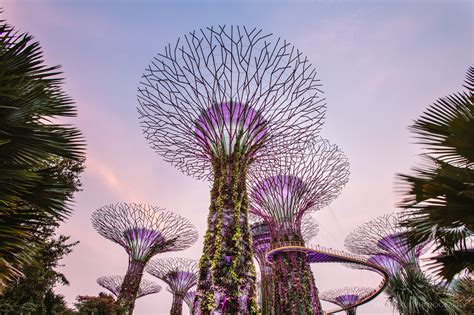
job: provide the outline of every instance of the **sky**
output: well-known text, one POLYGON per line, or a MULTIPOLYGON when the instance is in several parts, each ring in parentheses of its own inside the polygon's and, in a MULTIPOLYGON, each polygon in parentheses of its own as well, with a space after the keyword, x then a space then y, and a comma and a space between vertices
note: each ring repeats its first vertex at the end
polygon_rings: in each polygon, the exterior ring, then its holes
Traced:
MULTIPOLYGON (((83 132, 87 142, 86 170, 82 175, 83 191, 76 195, 73 214, 61 227, 59 232, 81 242, 62 262, 65 266, 61 269, 69 279, 71 285, 57 288, 72 306, 77 295, 97 295, 102 289, 95 282, 100 276, 126 273, 127 256, 122 248, 97 234, 90 223, 91 213, 101 206, 122 201, 147 203, 171 210, 193 221, 200 234, 198 242, 187 250, 160 256, 200 258, 209 202, 209 185, 185 175, 163 161, 148 145, 138 123, 136 92, 141 75, 154 56, 183 34, 202 27, 233 24, 259 28, 287 40, 304 53, 318 70, 327 102, 326 120, 320 135, 341 147, 349 159, 351 171, 350 180, 337 200, 314 214, 320 226, 320 233, 313 243, 343 250, 344 237, 359 225, 377 216, 395 211, 400 197, 395 173, 408 173, 420 160, 421 147, 416 145, 407 128, 424 110, 438 98, 461 90, 466 70, 473 62, 473 22, 474 2, 470 1, 228 1, 113 1, 109 0, 61 1, 12 1, 2 1, 3 18, 23 32, 29 32, 42 45, 47 65, 61 64, 65 79, 64 89, 77 103, 78 117, 70 120, 83 132)), ((319 291, 348 286, 374 286, 381 280, 376 275, 331 264, 312 266, 319 291)), ((165 291, 137 300, 135 315, 168 314, 171 304, 171 294, 165 291)), ((360 308, 358 314, 395 314, 383 294, 360 308)))

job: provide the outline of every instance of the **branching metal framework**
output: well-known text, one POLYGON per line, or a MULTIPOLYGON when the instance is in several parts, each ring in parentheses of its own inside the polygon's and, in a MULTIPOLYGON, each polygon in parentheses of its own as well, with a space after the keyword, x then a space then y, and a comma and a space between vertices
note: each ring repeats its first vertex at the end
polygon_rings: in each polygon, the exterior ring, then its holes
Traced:
MULTIPOLYGON (((279 161, 270 166, 256 164, 251 170, 249 178, 250 194, 249 193, 250 212, 254 215, 263 219, 267 224, 272 244, 287 241, 295 242, 302 246, 305 244, 302 233, 302 220, 304 215, 320 209, 328 204, 337 196, 348 179, 349 169, 347 159, 337 147, 329 144, 329 142, 318 137, 313 139, 306 144, 306 149, 300 156, 289 158, 281 157, 279 161)), ((313 275, 304 252, 299 251, 286 251, 277 253, 274 258, 274 309, 275 313, 295 314, 304 313, 321 314, 322 310, 319 301, 313 275)), ((310 232, 307 228, 306 224, 305 231, 310 232)))
POLYGON ((292 241, 293 235, 301 239, 302 219, 303 215, 320 209, 327 205, 338 196, 343 186, 348 182, 349 166, 347 159, 337 146, 331 144, 326 140, 318 137, 307 142, 305 152, 296 159, 282 157, 277 164, 266 166, 257 165, 251 169, 249 180, 250 192, 249 196, 250 212, 266 221, 269 226, 271 234, 275 235, 276 241, 292 241), (277 239, 285 236, 291 239, 277 239))
POLYGON ((197 292, 193 290, 189 290, 185 295, 184 297, 184 301, 187 305, 190 311, 190 314, 194 314, 193 307, 194 302, 195 298, 195 293, 197 292))
MULTIPOLYGON (((235 143, 240 130, 245 136, 240 143, 254 159, 274 157, 274 153, 287 152, 289 140, 297 141, 318 130, 322 124, 325 108, 320 82, 315 69, 301 52, 286 41, 265 33, 261 30, 237 26, 217 26, 190 32, 172 46, 165 46, 165 52, 157 55, 148 67, 138 90, 140 120, 145 134, 153 148, 168 161, 187 174, 199 178, 212 176, 212 161, 219 145, 235 143)), ((234 150, 232 146, 224 146, 228 152, 234 150)))
POLYGON ((374 219, 364 224, 356 229, 346 237, 345 246, 352 252, 361 255, 365 255, 387 267, 391 271, 396 270, 398 264, 405 266, 414 265, 418 265, 418 259, 428 243, 424 243, 412 248, 408 244, 405 234, 406 230, 399 224, 401 219, 400 215, 396 213, 392 213, 374 219))
POLYGON ((174 45, 165 47, 165 52, 157 56, 146 70, 138 89, 139 113, 142 128, 153 149, 180 170, 196 178, 213 180, 210 209, 197 291, 196 308, 204 312, 257 313, 255 298, 255 271, 253 265, 247 214, 247 205, 246 177, 249 166, 255 162, 266 164, 272 163, 282 155, 294 156, 300 149, 299 145, 318 132, 322 124, 325 110, 324 100, 321 96, 321 83, 316 77, 316 71, 302 53, 287 42, 255 29, 219 26, 194 31, 186 35, 174 45))
POLYGON ((304 240, 305 244, 309 244, 311 240, 315 238, 318 235, 319 231, 319 225, 315 219, 309 214, 305 213, 303 216, 301 224, 301 232, 303 240, 304 240))
POLYGON ((145 270, 150 274, 160 279, 168 284, 168 291, 173 294, 173 301, 170 313, 172 315, 182 314, 182 305, 185 298, 186 294, 191 288, 197 284, 198 277, 197 272, 197 261, 192 259, 182 258, 158 258, 150 261, 145 270))
MULTIPOLYGON (((114 295, 118 297, 123 283, 124 277, 117 275, 112 276, 104 276, 97 279, 97 283, 108 290, 114 295)), ((140 283, 139 289, 137 295, 137 299, 144 296, 157 293, 161 291, 162 287, 156 283, 153 282, 146 279, 142 279, 140 283)))
POLYGON ((155 254, 166 252, 184 250, 196 242, 197 238, 197 231, 189 221, 173 213, 154 206, 131 203, 118 203, 105 206, 95 211, 92 215, 92 224, 99 234, 123 247, 129 255, 129 264, 118 298, 118 303, 132 312, 145 265, 155 254))
POLYGON ((350 308, 353 305, 357 305, 361 301, 365 299, 369 296, 374 292, 374 288, 362 287, 347 287, 343 288, 321 292, 319 296, 321 300, 333 303, 341 307, 346 309, 346 314, 351 315, 356 315, 356 307, 350 308))

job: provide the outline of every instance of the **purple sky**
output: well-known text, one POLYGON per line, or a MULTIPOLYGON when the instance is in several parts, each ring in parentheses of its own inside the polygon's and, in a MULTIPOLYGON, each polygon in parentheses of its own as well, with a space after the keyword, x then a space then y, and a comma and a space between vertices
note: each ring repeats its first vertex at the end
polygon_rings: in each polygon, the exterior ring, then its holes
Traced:
MULTIPOLYGON (((320 226, 320 233, 315 243, 342 250, 344 237, 354 228, 372 218, 393 211, 399 196, 395 188, 395 172, 407 172, 419 159, 415 156, 421 152, 406 128, 429 105, 438 98, 461 89, 466 70, 473 62, 473 2, 467 1, 274 1, 187 2, 183 1, 13 1, 3 1, 4 18, 22 31, 29 31, 42 45, 48 65, 62 64, 66 79, 65 89, 77 102, 79 117, 73 121, 83 132, 87 141, 87 168, 82 177, 84 190, 76 195, 75 212, 61 228, 61 232, 81 242, 63 262, 67 265, 63 269, 71 282, 71 286, 58 288, 71 304, 77 295, 96 295, 101 289, 95 282, 100 275, 124 275, 128 257, 123 249, 97 234, 90 224, 91 213, 100 206, 121 201, 150 203, 178 213, 194 222, 200 234, 197 244, 186 251, 164 255, 199 258, 209 202, 209 185, 186 176, 168 164, 152 151, 141 134, 136 111, 136 91, 140 77, 153 56, 184 33, 202 27, 223 24, 237 24, 257 27, 287 39, 306 54, 318 70, 327 99, 327 115, 321 134, 345 152, 351 165, 351 177, 340 197, 328 207, 315 214, 320 226)), ((318 287, 322 291, 347 286, 369 286, 378 283, 378 276, 336 265, 313 266, 318 287)), ((160 294, 147 296, 137 301, 135 314, 168 314, 172 296, 164 289, 160 294)), ((357 310, 363 314, 393 314, 385 304, 385 297, 381 296, 357 310)))

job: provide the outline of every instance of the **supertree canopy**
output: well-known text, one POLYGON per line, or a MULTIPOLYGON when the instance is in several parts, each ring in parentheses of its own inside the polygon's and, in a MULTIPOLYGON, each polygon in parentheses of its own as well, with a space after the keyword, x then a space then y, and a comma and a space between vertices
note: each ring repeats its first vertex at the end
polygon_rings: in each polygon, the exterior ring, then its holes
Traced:
POLYGON ((154 59, 144 75, 138 90, 140 120, 145 134, 151 145, 166 160, 184 172, 197 178, 207 178, 213 181, 207 231, 205 237, 203 254, 201 258, 196 304, 202 312, 257 313, 255 297, 255 271, 252 261, 252 252, 248 222, 248 209, 246 182, 248 168, 254 162, 269 163, 282 155, 292 155, 299 150, 298 144, 318 131, 322 124, 325 108, 315 70, 302 53, 287 42, 255 29, 219 26, 191 32, 173 46, 169 45, 154 59))
POLYGON ((343 288, 321 292, 319 296, 321 300, 333 303, 337 305, 346 310, 346 314, 351 315, 356 315, 356 307, 351 307, 351 306, 359 304, 360 301, 370 296, 374 292, 374 288, 360 287, 347 287, 343 288))
MULTIPOLYGON (((302 233, 302 221, 303 215, 319 209, 327 205, 337 196, 348 179, 349 170, 347 159, 337 147, 329 144, 329 142, 320 138, 316 138, 307 143, 306 151, 295 160, 282 158, 271 166, 267 167, 259 166, 252 168, 249 184, 251 190, 249 197, 251 213, 262 218, 267 224, 272 245, 282 242, 291 242, 304 246, 304 241, 302 233)), ((312 273, 304 252, 298 251, 284 251, 273 256, 274 282, 274 312, 280 314, 320 314, 322 310, 317 296, 317 291, 312 273)))
MULTIPOLYGON (((114 276, 104 276, 97 279, 97 283, 101 286, 107 289, 114 295, 117 297, 119 296, 121 287, 122 287, 124 277, 116 275, 114 276)), ((140 283, 139 288, 137 295, 137 299, 144 296, 157 293, 161 291, 162 287, 154 282, 144 279, 142 279, 140 283)))
POLYGON ((129 255, 129 262, 127 271, 117 299, 118 303, 132 313, 145 266, 154 255, 165 252, 183 250, 191 246, 197 239, 197 232, 192 224, 187 220, 173 213, 154 206, 131 203, 118 203, 105 206, 95 211, 92 215, 92 224, 99 234, 123 247, 129 255))
POLYGON ((374 259, 382 264, 389 266, 389 271, 398 264, 405 265, 410 265, 417 266, 419 257, 428 243, 421 244, 415 247, 411 247, 408 243, 405 232, 405 228, 400 226, 401 218, 399 214, 391 213, 374 219, 360 226, 347 236, 345 242, 345 246, 352 252, 361 255, 371 256, 370 259, 374 259))
MULTIPOLYGON (((271 314, 273 305, 274 289, 273 271, 272 266, 266 259, 266 255, 271 247, 271 240, 268 225, 262 220, 252 224, 251 228, 253 244, 253 252, 259 266, 260 274, 260 282, 258 286, 260 289, 260 306, 263 314, 271 314)), ((319 230, 317 222, 311 217, 306 214, 303 218, 301 232, 305 243, 316 236, 319 230)))
POLYGON ((198 277, 197 274, 197 261, 192 259, 182 258, 159 258, 153 260, 147 265, 146 270, 148 273, 160 279, 168 284, 168 291, 173 294, 173 298, 172 307, 170 313, 172 315, 178 315, 182 314, 182 305, 185 298, 186 294, 191 288, 197 284, 198 277))
POLYGON ((187 305, 190 311, 190 314, 194 314, 193 307, 194 302, 195 298, 195 293, 197 293, 193 290, 189 290, 185 295, 184 297, 184 301, 187 305))
POLYGON ((415 247, 410 246, 406 238, 405 229, 399 225, 401 218, 398 214, 391 214, 376 218, 362 225, 347 236, 345 242, 345 246, 354 253, 366 256, 368 261, 384 268, 390 276, 385 292, 388 296, 388 301, 402 314, 446 314, 456 313, 456 307, 443 291, 442 287, 432 283, 431 279, 424 274, 419 265, 419 258, 428 243, 419 244, 415 247))

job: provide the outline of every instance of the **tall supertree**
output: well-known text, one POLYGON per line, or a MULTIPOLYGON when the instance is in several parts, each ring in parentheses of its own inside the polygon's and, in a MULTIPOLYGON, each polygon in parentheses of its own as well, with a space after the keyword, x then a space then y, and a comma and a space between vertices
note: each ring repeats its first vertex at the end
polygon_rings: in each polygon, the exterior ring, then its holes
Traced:
MULTIPOLYGON (((251 228, 253 244, 253 252, 259 266, 260 274, 260 282, 258 286, 260 289, 260 307, 263 314, 272 314, 274 291, 273 269, 271 264, 267 260, 266 254, 267 254, 271 247, 271 240, 268 225, 263 221, 259 221, 252 224, 251 228)), ((306 215, 303 217, 301 231, 303 239, 306 243, 317 235, 319 228, 317 222, 311 217, 306 215)))
MULTIPOLYGON (((267 223, 272 245, 284 242, 290 242, 304 246, 304 240, 301 232, 303 215, 322 208, 327 205, 337 196, 348 179, 349 171, 349 165, 345 156, 336 146, 330 145, 328 141, 319 138, 315 138, 306 144, 306 150, 295 160, 281 158, 271 166, 267 167, 260 166, 252 168, 250 180, 251 191, 249 195, 251 214, 261 217, 267 223)), ((313 276, 304 252, 296 251, 283 251, 274 255, 273 260, 275 293, 274 302, 274 312, 278 314, 321 314, 321 309, 313 276)))
POLYGON ((321 300, 333 303, 344 309, 345 309, 347 315, 356 315, 356 306, 352 307, 353 305, 357 305, 363 300, 368 297, 374 292, 374 288, 362 287, 347 287, 343 288, 321 292, 319 296, 321 300))
MULTIPOLYGON (((114 295, 118 297, 120 293, 120 290, 122 286, 124 278, 123 276, 116 275, 114 276, 104 276, 97 279, 97 283, 108 290, 114 295)), ((137 299, 144 296, 157 293, 161 291, 162 287, 156 283, 153 282, 146 279, 142 279, 140 283, 138 292, 137 293, 137 299)))
POLYGON ((303 140, 319 131, 325 111, 325 105, 321 97, 320 82, 316 77, 316 71, 302 53, 287 42, 259 30, 236 26, 220 26, 193 31, 158 55, 147 69, 138 90, 140 120, 146 137, 154 149, 168 161, 185 173, 200 179, 212 179, 211 202, 208 218, 208 224, 200 266, 196 304, 201 312, 248 313, 257 313, 255 297, 255 270, 252 260, 252 252, 248 222, 248 206, 246 184, 248 167, 254 162, 271 163, 277 155, 294 155, 303 140))
POLYGON ((187 305, 189 309, 190 313, 190 314, 194 314, 194 309, 193 311, 195 296, 196 291, 194 290, 190 290, 185 294, 184 299, 184 301, 187 305))
POLYGON ((118 295, 118 303, 132 313, 145 266, 152 257, 159 253, 184 250, 196 242, 198 235, 193 225, 187 220, 173 213, 155 206, 131 203, 118 203, 105 206, 95 211, 92 215, 92 224, 99 234, 123 247, 129 256, 128 268, 118 295))
POLYGON ((364 255, 368 258, 368 262, 374 263, 386 269, 390 276, 386 290, 389 302, 403 314, 440 314, 457 313, 457 308, 442 287, 435 284, 424 274, 419 265, 419 258, 428 243, 425 242, 414 247, 409 245, 405 228, 399 226, 402 218, 399 214, 394 213, 376 218, 364 224, 356 229, 346 237, 345 246, 351 251, 359 255, 364 255))
POLYGON ((160 279, 168 284, 168 291, 173 294, 173 300, 170 315, 182 315, 182 305, 185 298, 186 294, 191 288, 197 284, 198 277, 197 272, 197 261, 192 259, 182 258, 160 258, 152 260, 147 266, 146 269, 148 273, 160 279))

